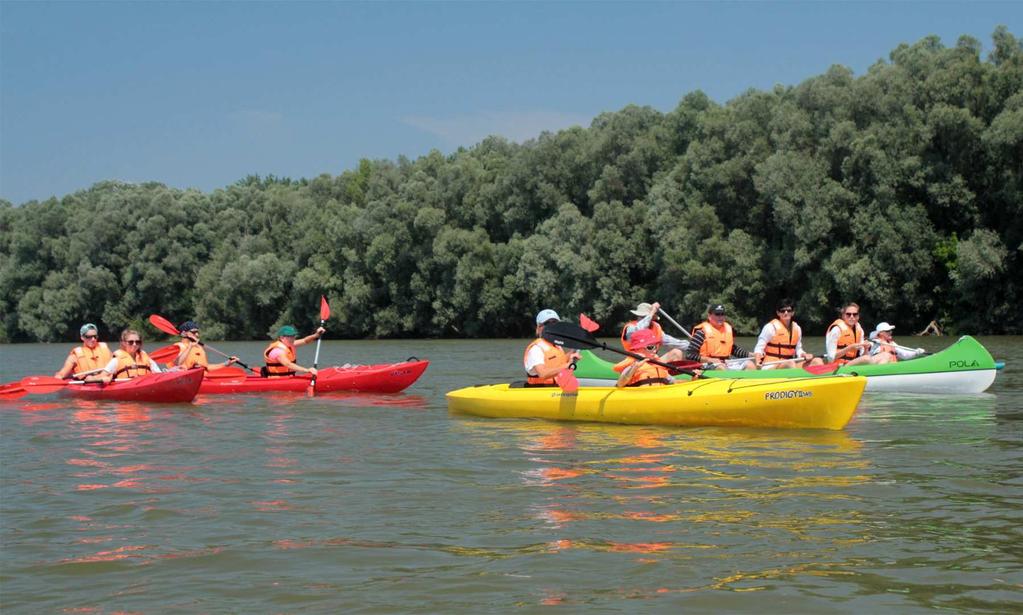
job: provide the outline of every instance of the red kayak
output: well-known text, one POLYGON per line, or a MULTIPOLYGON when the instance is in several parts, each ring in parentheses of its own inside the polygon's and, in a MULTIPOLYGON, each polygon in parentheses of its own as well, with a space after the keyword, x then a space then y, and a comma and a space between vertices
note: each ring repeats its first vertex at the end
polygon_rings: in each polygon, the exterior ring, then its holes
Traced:
POLYGON ((166 372, 146 375, 127 380, 117 380, 108 384, 96 383, 69 383, 61 390, 62 394, 82 399, 169 403, 187 403, 192 401, 198 393, 203 380, 204 370, 199 368, 185 371, 166 372))
MULTIPOLYGON (((343 391, 384 393, 395 393, 403 390, 415 382, 427 368, 429 361, 413 359, 404 362, 346 367, 329 367, 318 370, 315 388, 316 393, 343 391)), ((310 383, 310 377, 307 373, 288 377, 268 378, 257 376, 235 377, 217 377, 215 371, 202 381, 199 392, 203 394, 224 394, 282 392, 305 392, 310 383)))

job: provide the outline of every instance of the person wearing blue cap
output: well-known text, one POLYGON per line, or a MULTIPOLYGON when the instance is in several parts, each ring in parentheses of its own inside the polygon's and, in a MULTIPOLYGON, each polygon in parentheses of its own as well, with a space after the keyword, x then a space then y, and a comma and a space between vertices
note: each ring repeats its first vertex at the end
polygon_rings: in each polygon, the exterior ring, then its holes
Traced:
POLYGON ((80 337, 83 345, 75 347, 71 350, 62 368, 53 375, 57 378, 64 379, 82 376, 100 371, 111 360, 112 354, 106 343, 98 341, 98 329, 96 325, 91 323, 85 323, 80 329, 80 337))
POLYGON ((318 327, 314 333, 300 339, 296 339, 298 331, 293 325, 284 325, 278 330, 276 338, 264 351, 265 366, 261 370, 261 374, 265 377, 284 377, 302 373, 308 373, 314 376, 318 373, 316 368, 305 368, 296 363, 297 358, 295 347, 303 345, 319 339, 327 331, 322 327, 318 327))
POLYGON ((226 362, 210 364, 204 347, 200 344, 200 328, 197 322, 190 320, 181 324, 178 328, 182 339, 174 345, 179 348, 179 353, 173 362, 167 363, 167 367, 179 367, 183 369, 190 369, 197 366, 210 370, 217 370, 228 366, 238 361, 238 357, 230 356, 226 362))
POLYGON ((559 347, 545 340, 542 336, 544 326, 548 324, 561 321, 559 316, 553 309, 544 309, 539 312, 535 319, 536 327, 535 332, 537 337, 527 347, 524 354, 523 363, 527 377, 527 386, 556 386, 555 377, 573 361, 579 358, 578 352, 567 353, 559 347))

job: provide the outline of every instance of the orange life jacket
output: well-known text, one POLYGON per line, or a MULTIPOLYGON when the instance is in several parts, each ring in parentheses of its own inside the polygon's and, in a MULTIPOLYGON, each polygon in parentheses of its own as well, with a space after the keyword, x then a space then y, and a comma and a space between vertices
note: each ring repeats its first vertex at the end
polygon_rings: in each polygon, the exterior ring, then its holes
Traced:
MULTIPOLYGON (((524 366, 530 350, 534 346, 539 346, 543 351, 545 365, 567 365, 569 361, 567 354, 559 347, 542 338, 538 338, 532 342, 526 347, 523 358, 523 364, 524 366)), ((540 378, 527 372, 527 384, 532 385, 554 385, 556 382, 554 377, 546 378, 540 378)))
POLYGON ((887 353, 891 355, 891 362, 898 362, 898 355, 894 345, 890 344, 877 340, 878 348, 878 354, 887 353))
MULTIPOLYGON (((208 368, 208 360, 204 349, 197 344, 190 351, 186 356, 181 364, 181 368, 188 369, 196 366, 200 366, 204 368, 208 368)), ((188 342, 183 340, 173 344, 179 348, 179 353, 187 347, 188 342)), ((176 364, 176 358, 170 362, 165 364, 169 367, 174 367, 176 364)))
POLYGON ((118 349, 112 355, 117 361, 114 378, 119 378, 123 373, 129 379, 148 374, 152 371, 150 365, 151 359, 145 351, 140 350, 137 359, 122 349, 118 349))
POLYGON ((76 358, 72 374, 104 368, 110 361, 113 355, 105 342, 99 342, 95 349, 90 349, 84 345, 73 348, 69 354, 76 358))
MULTIPOLYGON (((627 330, 631 326, 636 326, 640 320, 633 320, 626 323, 622 330, 620 338, 623 349, 631 351, 626 335, 627 330)), ((657 321, 652 321, 649 328, 655 335, 657 340, 657 344, 660 345, 663 341, 663 330, 657 321)))
MULTIPOLYGON (((863 341, 863 328, 857 323, 855 329, 850 328, 841 317, 832 323, 828 328, 827 333, 830 333, 831 329, 837 326, 840 331, 840 335, 837 341, 836 348, 836 354, 848 346, 863 341)), ((835 360, 842 365, 852 359, 842 357, 835 360)), ((855 357, 861 355, 864 349, 861 348, 856 351, 855 357)))
POLYGON ((698 325, 694 329, 702 329, 704 333, 704 341, 699 350, 700 356, 707 356, 722 360, 730 358, 734 345, 734 337, 733 330, 729 322, 725 322, 723 330, 719 330, 706 320, 698 325))
POLYGON ((766 344, 764 352, 765 356, 783 360, 794 358, 796 353, 796 349, 800 340, 800 334, 793 320, 791 329, 786 328, 780 320, 776 318, 770 322, 774 327, 775 332, 770 341, 766 344))
MULTIPOLYGON (((644 362, 635 368, 625 386, 629 387, 668 384, 672 382, 669 370, 659 365, 653 364, 649 362, 644 362)), ((632 357, 627 358, 613 366, 614 371, 621 373, 631 366, 639 362, 639 360, 632 357)))
POLYGON ((276 377, 291 376, 296 373, 281 363, 270 359, 269 355, 274 349, 279 348, 283 349, 286 353, 287 358, 290 362, 295 363, 297 358, 294 348, 279 340, 275 340, 264 350, 263 354, 266 365, 262 372, 268 377, 276 377))

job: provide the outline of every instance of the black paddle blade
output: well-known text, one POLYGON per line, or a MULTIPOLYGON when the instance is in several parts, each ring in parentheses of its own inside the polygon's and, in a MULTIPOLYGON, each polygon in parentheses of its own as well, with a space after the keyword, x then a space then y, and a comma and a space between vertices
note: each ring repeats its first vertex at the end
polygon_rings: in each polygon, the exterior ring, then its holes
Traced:
POLYGON ((601 348, 605 346, 595 338, 587 331, 577 324, 562 321, 544 325, 542 333, 542 337, 548 341, 560 347, 572 349, 591 348, 601 348))

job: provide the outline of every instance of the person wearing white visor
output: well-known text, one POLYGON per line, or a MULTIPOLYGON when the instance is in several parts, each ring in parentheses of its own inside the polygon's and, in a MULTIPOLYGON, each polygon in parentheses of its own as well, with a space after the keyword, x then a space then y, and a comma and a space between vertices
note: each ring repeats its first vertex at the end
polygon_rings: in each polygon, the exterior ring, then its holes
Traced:
POLYGON ((921 348, 911 349, 895 344, 892 332, 896 327, 886 322, 880 322, 870 334, 869 339, 873 342, 873 347, 870 352, 874 364, 881 364, 913 359, 925 354, 925 350, 921 348))

